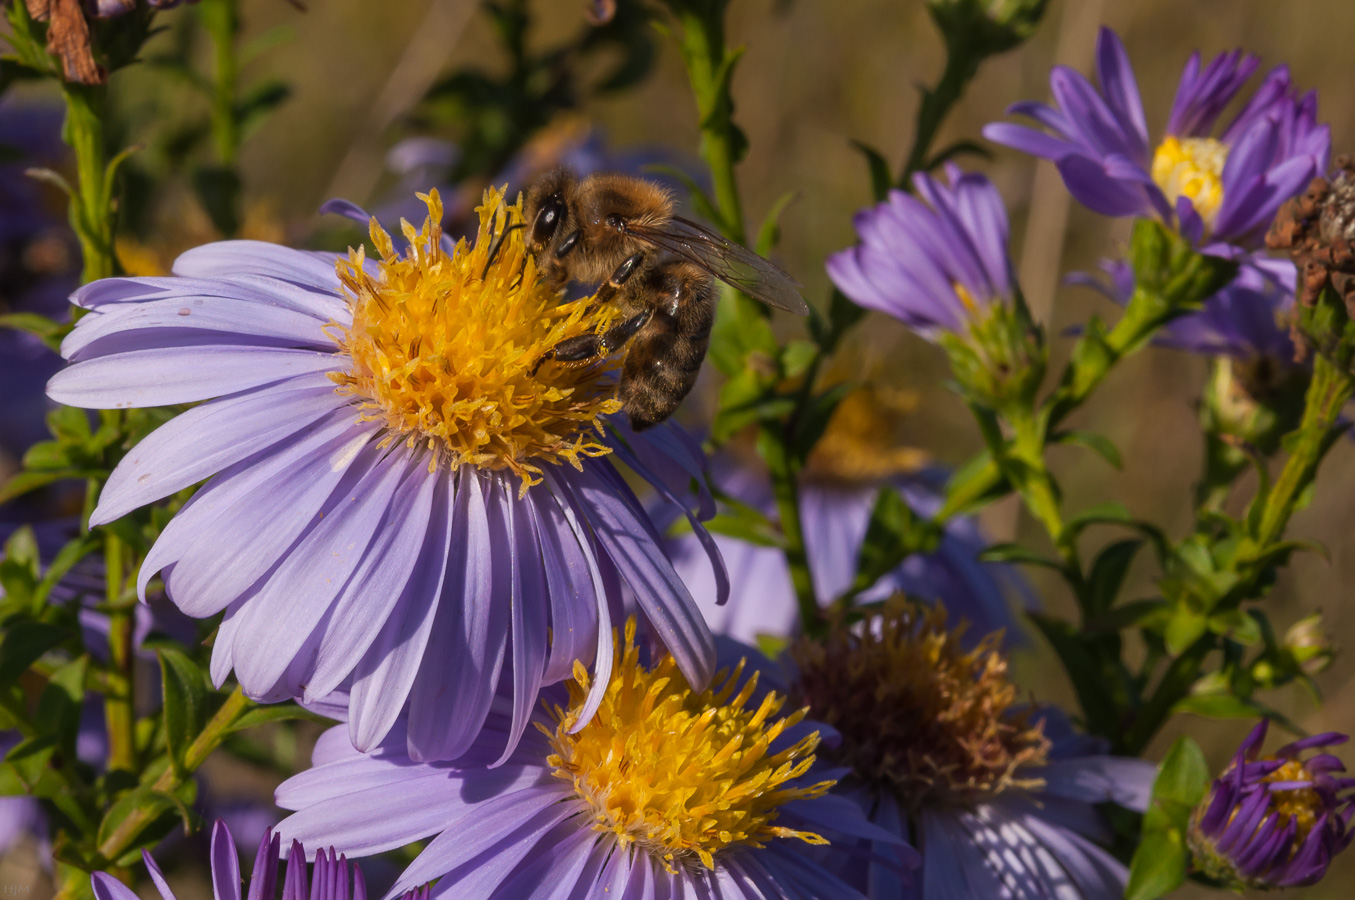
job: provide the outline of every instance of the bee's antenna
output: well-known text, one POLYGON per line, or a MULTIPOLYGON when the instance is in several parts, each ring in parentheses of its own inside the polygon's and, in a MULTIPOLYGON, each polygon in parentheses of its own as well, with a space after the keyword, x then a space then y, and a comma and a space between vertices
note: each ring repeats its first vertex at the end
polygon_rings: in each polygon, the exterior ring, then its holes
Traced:
POLYGON ((491 266, 508 235, 511 231, 525 227, 525 223, 518 223, 507 227, 500 232, 495 241, 491 246, 481 277, 482 282, 487 276, 489 267, 491 266))

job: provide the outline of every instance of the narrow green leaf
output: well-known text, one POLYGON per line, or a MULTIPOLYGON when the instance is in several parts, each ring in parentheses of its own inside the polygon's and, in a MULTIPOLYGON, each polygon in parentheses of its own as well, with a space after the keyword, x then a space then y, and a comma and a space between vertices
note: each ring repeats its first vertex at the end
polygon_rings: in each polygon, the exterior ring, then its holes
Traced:
POLYGON ((987 547, 979 553, 978 558, 983 562, 1034 565, 1061 571, 1063 566, 1060 561, 1042 555, 1031 549, 1015 543, 999 543, 987 547))
POLYGON ((852 146, 860 152, 865 159, 867 165, 871 185, 872 195, 877 202, 884 200, 893 186, 893 178, 890 165, 886 159, 873 147, 861 141, 851 140, 852 146))
POLYGON ((85 693, 85 682, 89 666, 89 657, 84 655, 58 668, 48 681, 40 697, 35 718, 40 733, 54 736, 67 754, 74 754, 85 693))
POLYGON ((230 732, 244 731, 268 723, 284 721, 307 721, 326 726, 334 724, 333 720, 304 708, 294 702, 255 706, 241 714, 231 726, 230 732))
POLYGON ((1104 436, 1090 431, 1080 430, 1065 430, 1052 436, 1051 441, 1055 443, 1071 444, 1085 447, 1095 452, 1108 462, 1112 467, 1118 470, 1123 469, 1123 460, 1114 443, 1104 436))
POLYGON ((207 719, 209 705, 213 692, 203 672, 187 655, 176 649, 163 647, 157 650, 162 672, 166 745, 173 765, 179 775, 186 775, 185 754, 207 719))
POLYGON ((0 635, 0 687, 14 684, 22 673, 39 658, 69 636, 69 632, 60 626, 34 621, 22 621, 7 626, 0 635))
POLYGON ((1175 741, 1164 758, 1154 783, 1152 794, 1153 800, 1166 800, 1192 808, 1203 800, 1210 778, 1208 764, 1199 745, 1190 736, 1182 736, 1175 741))
POLYGON ((1144 543, 1143 539, 1126 539, 1112 544, 1100 551, 1093 562, 1088 575, 1088 589, 1096 611, 1107 610, 1113 606, 1131 564, 1144 543))
POLYGON ((772 205, 759 229, 753 250, 763 257, 770 256, 780 240, 780 217, 789 204, 797 198, 798 192, 786 192, 772 205))

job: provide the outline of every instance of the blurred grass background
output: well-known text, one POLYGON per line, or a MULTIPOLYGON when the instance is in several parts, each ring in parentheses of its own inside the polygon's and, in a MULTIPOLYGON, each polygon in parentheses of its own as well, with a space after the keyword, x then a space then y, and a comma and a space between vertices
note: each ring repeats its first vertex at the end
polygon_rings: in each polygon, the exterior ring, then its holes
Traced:
MULTIPOLYGON (((805 284, 811 303, 827 297, 824 256, 852 242, 851 214, 870 197, 865 165, 849 141, 864 140, 897 164, 907 150, 920 85, 936 81, 943 62, 941 44, 920 0, 853 0, 846 2, 735 0, 728 38, 749 48, 734 83, 738 119, 752 145, 738 174, 751 224, 788 190, 799 197, 784 215, 779 261, 805 284)), ((390 179, 381 172, 384 154, 397 137, 414 133, 403 124, 419 96, 437 76, 472 61, 494 70, 504 64, 476 0, 312 0, 305 14, 278 0, 250 0, 243 4, 245 39, 284 25, 293 37, 247 66, 246 80, 277 77, 292 85, 292 98, 246 143, 241 168, 248 200, 275 213, 294 238, 314 230, 316 207, 333 195, 369 203, 382 197, 390 179)), ((1278 4, 1261 0, 1053 0, 1041 30, 1026 46, 988 63, 944 128, 937 145, 977 133, 1016 99, 1048 99, 1048 67, 1058 61, 1088 72, 1098 23, 1116 28, 1129 49, 1154 135, 1165 121, 1182 66, 1192 49, 1211 55, 1239 45, 1261 56, 1265 66, 1288 63, 1299 86, 1318 89, 1320 117, 1331 124, 1334 152, 1352 149, 1355 108, 1343 95, 1352 82, 1347 40, 1355 30, 1355 5, 1346 0, 1278 4)), ((1205 370, 1203 359, 1152 349, 1122 365, 1076 423, 1112 437, 1125 458, 1123 472, 1080 450, 1061 452, 1055 463, 1073 511, 1113 497, 1178 536, 1190 525, 1189 493, 1201 461, 1195 407, 1205 370)), ((1050 165, 994 147, 992 161, 968 160, 992 176, 1010 205, 1014 250, 1028 299, 1049 323, 1056 355, 1067 350, 1059 333, 1095 312, 1112 315, 1108 302, 1084 289, 1060 287, 1061 272, 1092 268, 1098 256, 1118 252, 1129 230, 1070 203, 1050 165)), ((1292 535, 1324 541, 1332 559, 1299 555, 1266 603, 1278 631, 1318 607, 1337 646, 1351 643, 1355 608, 1346 598, 1355 576, 1349 497, 1355 496, 1355 445, 1331 453, 1313 501, 1292 523, 1292 535)), ((854 333, 841 354, 860 373, 915 389, 923 400, 910 421, 910 440, 943 462, 958 463, 979 446, 965 411, 944 386, 944 362, 939 351, 878 315, 854 333)), ((641 144, 694 152, 698 122, 676 49, 662 40, 655 71, 636 88, 579 109, 619 149, 641 144)), ((122 74, 114 92, 143 133, 128 138, 151 143, 191 107, 184 90, 148 67, 122 74)), ((1341 657, 1320 679, 1326 701, 1320 710, 1297 689, 1269 699, 1309 730, 1355 731, 1355 658, 1341 657)), ((1156 760, 1176 734, 1187 731, 1199 738, 1217 769, 1252 724, 1178 718, 1152 749, 1156 760)), ((1071 693, 1051 654, 1037 644, 1017 661, 1021 677, 1041 700, 1072 701, 1071 693)), ((536 39, 555 42, 582 27, 583 0, 540 0, 533 5, 536 39)), ((987 516, 994 535, 1042 544, 1041 535, 1009 505, 987 516)), ((1307 897, 1351 897, 1355 853, 1348 854, 1307 897)), ((1152 563, 1145 554, 1135 570, 1128 599, 1151 594, 1152 563)), ((1036 580, 1045 602, 1057 612, 1071 611, 1057 585, 1036 580)), ((22 881, 0 868, 0 883, 22 881)), ((205 886, 185 883, 184 898, 205 886)), ((1093 532, 1092 542, 1118 536, 1093 532)))

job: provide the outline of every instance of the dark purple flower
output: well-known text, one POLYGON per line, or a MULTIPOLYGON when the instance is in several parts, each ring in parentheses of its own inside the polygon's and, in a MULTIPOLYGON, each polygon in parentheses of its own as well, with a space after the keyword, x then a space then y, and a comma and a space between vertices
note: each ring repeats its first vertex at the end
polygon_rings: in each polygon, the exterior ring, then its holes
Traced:
POLYGON ((1099 92, 1084 76, 1064 66, 1055 66, 1049 79, 1056 106, 1027 101, 1014 104, 1008 111, 1035 119, 1041 129, 1007 123, 992 123, 983 130, 988 139, 1055 162, 1071 194, 1088 208, 1108 216, 1156 216, 1175 226, 1205 252, 1229 256, 1261 246, 1264 234, 1280 205, 1325 169, 1329 150, 1329 127, 1317 124, 1315 93, 1298 94, 1284 65, 1270 71, 1234 118, 1219 129, 1219 118, 1260 64, 1258 59, 1236 50, 1221 55, 1202 68, 1199 53, 1192 55, 1183 73, 1163 139, 1151 147, 1140 94, 1126 51, 1115 32, 1103 27, 1098 38, 1096 68, 1099 92))
POLYGON ((918 197, 899 190, 890 191, 888 200, 856 214, 854 225, 861 243, 828 257, 827 270, 837 287, 858 305, 891 315, 931 340, 943 331, 960 332, 989 304, 1009 302, 1015 290, 1008 250, 1008 219, 1000 194, 984 176, 947 165, 948 185, 921 172, 913 178, 918 197))
POLYGON ((1331 731, 1293 742, 1264 757, 1260 753, 1269 722, 1263 719, 1241 744, 1228 769, 1214 782, 1210 793, 1193 814, 1188 837, 1197 868, 1236 889, 1289 887, 1313 884, 1325 875, 1332 858, 1347 847, 1355 835, 1349 828, 1355 812, 1355 778, 1343 777, 1345 765, 1329 752, 1301 758, 1302 752, 1347 743, 1349 736, 1331 731))
MULTIPOLYGON (((269 831, 260 842, 249 882, 242 883, 238 853, 230 831, 219 819, 213 827, 210 852, 213 900, 240 900, 245 895, 251 900, 275 900, 279 884, 280 836, 269 831)), ((322 850, 314 854, 315 864, 308 880, 305 849, 294 842, 281 883, 281 900, 367 900, 366 885, 360 868, 332 850, 322 850)), ((121 882, 104 872, 95 872, 91 878, 95 900, 139 900, 138 895, 121 882)), ((163 900, 174 900, 174 895, 155 861, 148 851, 142 850, 142 856, 155 887, 163 900)), ((429 888, 425 886, 402 893, 398 900, 429 900, 429 888)))
POLYGON ((535 276, 522 237, 521 210, 488 193, 476 242, 443 242, 436 192, 421 235, 410 225, 407 251, 396 252, 387 233, 372 226, 379 261, 355 251, 347 259, 251 241, 213 243, 178 257, 172 278, 106 279, 81 288, 72 299, 88 311, 62 345, 71 365, 51 380, 48 393, 60 402, 99 409, 196 403, 132 449, 112 473, 90 520, 99 525, 211 477, 165 528, 140 570, 140 591, 162 570, 167 596, 191 617, 224 616, 213 649, 211 676, 219 686, 233 670, 247 694, 257 699, 312 698, 352 684, 349 728, 359 748, 378 745, 408 702, 410 754, 422 759, 455 758, 476 740, 501 680, 513 684, 515 716, 505 753, 525 728, 540 686, 568 677, 580 658, 610 664, 612 623, 628 583, 646 619, 694 684, 705 684, 713 670, 713 638, 616 460, 691 514, 679 492, 702 473, 705 458, 685 434, 669 424, 629 437, 606 418, 617 411, 612 366, 538 366, 546 350, 612 312, 581 302, 568 304, 535 276))

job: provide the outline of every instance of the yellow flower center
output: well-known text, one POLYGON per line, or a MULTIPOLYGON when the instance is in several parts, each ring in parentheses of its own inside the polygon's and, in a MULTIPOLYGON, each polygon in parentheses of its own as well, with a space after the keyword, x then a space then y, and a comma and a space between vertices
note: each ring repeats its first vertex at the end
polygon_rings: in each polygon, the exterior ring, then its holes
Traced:
POLYGON ((543 355, 561 341, 605 328, 616 312, 610 307, 591 308, 591 298, 561 304, 561 295, 539 279, 536 264, 524 245, 521 201, 507 206, 499 189, 485 192, 474 244, 461 239, 450 254, 441 247, 442 204, 436 191, 422 197, 430 211, 420 231, 401 221, 409 249, 397 253, 389 235, 372 219, 369 234, 380 256, 375 275, 365 270, 362 247, 337 263, 337 272, 354 315, 351 327, 334 326, 336 343, 353 361, 350 370, 332 376, 341 392, 356 397, 363 421, 380 421, 389 431, 384 441, 406 440, 411 447, 423 441, 434 453, 432 465, 470 465, 489 470, 510 469, 522 479, 522 490, 539 481, 542 463, 581 465, 580 458, 611 452, 600 440, 600 416, 617 411, 621 403, 611 395, 611 363, 537 366, 543 355))
POLYGON ((1007 678, 1007 661, 998 648, 1000 632, 989 635, 974 650, 964 651, 959 640, 964 628, 947 629, 944 607, 926 609, 897 597, 888 602, 881 614, 853 628, 839 626, 822 640, 801 639, 790 650, 800 672, 793 696, 809 705, 811 714, 840 730, 842 743, 831 755, 865 781, 893 790, 907 809, 946 804, 968 805, 1011 788, 1038 789, 1045 782, 1020 771, 1045 765, 1050 745, 1029 707, 1017 705, 1017 691, 1007 678))
MULTIPOLYGON (((1312 788, 1297 788, 1272 792, 1269 805, 1282 817, 1277 824, 1282 829, 1292 818, 1296 824, 1296 833, 1293 846, 1300 846, 1318 820, 1316 812, 1323 804, 1318 794, 1312 788)), ((1311 781, 1311 776, 1301 761, 1294 759, 1286 762, 1274 772, 1262 779, 1268 783, 1301 781, 1311 781)))
POLYGON ((1151 168, 1151 177, 1173 205, 1180 196, 1188 198, 1207 227, 1212 227, 1223 199, 1221 176, 1230 148, 1222 142, 1212 138, 1192 138, 1180 139, 1169 135, 1155 152, 1151 168))
POLYGON ((538 726, 549 736, 554 753, 547 759, 558 777, 568 782, 593 815, 595 829, 661 859, 671 872, 677 865, 714 867, 716 854, 734 846, 762 847, 772 838, 797 838, 815 844, 828 843, 819 835, 775 825, 780 806, 792 800, 822 796, 834 782, 823 782, 807 787, 784 786, 809 771, 819 739, 817 732, 774 754, 769 748, 785 730, 803 720, 804 709, 774 720, 787 701, 771 691, 754 707, 747 706, 756 690, 756 673, 736 691, 745 663, 717 674, 710 689, 694 693, 667 654, 650 670, 640 665, 633 618, 626 625, 624 647, 619 646, 611 680, 595 716, 574 734, 578 713, 590 686, 588 673, 576 661, 568 711, 555 707, 556 730, 538 726))

